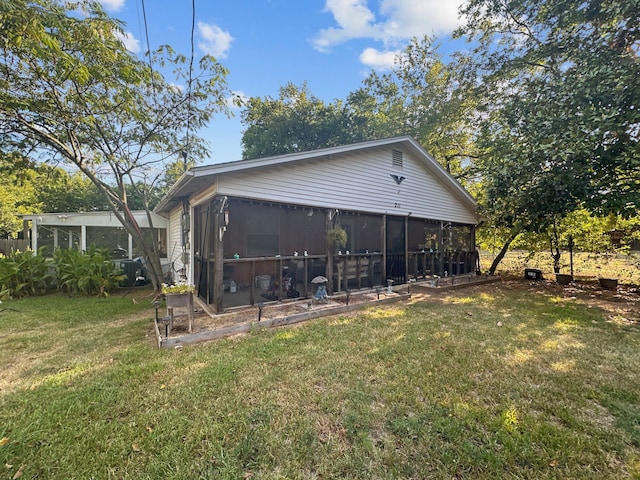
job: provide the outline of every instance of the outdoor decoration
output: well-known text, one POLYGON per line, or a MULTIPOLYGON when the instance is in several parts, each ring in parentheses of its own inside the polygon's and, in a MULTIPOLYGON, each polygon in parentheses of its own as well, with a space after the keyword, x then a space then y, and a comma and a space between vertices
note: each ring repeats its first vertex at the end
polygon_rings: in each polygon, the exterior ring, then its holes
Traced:
POLYGON ((340 226, 336 226, 328 231, 326 235, 327 242, 329 246, 332 250, 343 247, 347 244, 347 234, 345 230, 340 226))
POLYGON ((317 290, 313 297, 316 301, 324 303, 328 302, 328 295, 326 285, 328 281, 327 277, 321 276, 315 276, 311 281, 311 283, 318 286, 317 290))
POLYGON ((172 285, 162 284, 162 293, 165 294, 168 316, 171 318, 169 331, 173 327, 174 317, 175 319, 174 308, 184 308, 187 310, 188 322, 188 330, 190 334, 192 332, 194 316, 193 298, 193 294, 195 291, 195 285, 180 283, 172 285))

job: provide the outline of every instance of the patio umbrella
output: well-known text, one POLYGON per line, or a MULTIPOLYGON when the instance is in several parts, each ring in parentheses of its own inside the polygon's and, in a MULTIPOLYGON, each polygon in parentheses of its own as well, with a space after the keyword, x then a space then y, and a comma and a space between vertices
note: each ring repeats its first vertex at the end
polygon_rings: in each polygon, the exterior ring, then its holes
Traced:
POLYGON ((312 284, 317 284, 324 283, 328 282, 328 279, 326 277, 322 276, 315 276, 311 281, 312 284))

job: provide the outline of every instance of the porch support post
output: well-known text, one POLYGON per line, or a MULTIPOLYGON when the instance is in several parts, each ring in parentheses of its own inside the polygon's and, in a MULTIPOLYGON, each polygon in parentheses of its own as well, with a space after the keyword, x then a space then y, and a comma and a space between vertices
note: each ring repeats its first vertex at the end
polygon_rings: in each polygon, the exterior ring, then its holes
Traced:
POLYGON ((405 217, 404 230, 404 261, 405 282, 409 284, 409 216, 405 217))
POLYGON ((385 286, 387 282, 387 237, 386 233, 387 215, 385 214, 382 216, 381 231, 382 259, 381 272, 382 277, 381 280, 381 285, 385 286))
MULTIPOLYGON (((328 280, 327 285, 327 293, 332 296, 333 292, 333 252, 333 248, 326 240, 326 252, 327 258, 326 262, 325 275, 328 280)), ((328 234, 332 227, 332 214, 333 210, 327 209, 326 215, 325 228, 325 240, 328 234)))
POLYGON ((87 248, 87 238, 86 225, 82 224, 84 225, 81 225, 81 232, 80 247, 80 251, 82 252, 86 252, 87 248))
POLYGON ((54 227, 53 232, 54 251, 58 248, 59 244, 59 232, 57 227, 54 227))
POLYGON ((128 234, 128 258, 130 261, 133 257, 133 238, 131 234, 128 234))
POLYGON ((479 252, 476 245, 476 225, 471 225, 471 246, 473 254, 472 259, 472 264, 473 266, 470 273, 474 273, 474 269, 476 274, 480 274, 479 261, 479 252))
POLYGON ((34 218, 32 222, 31 235, 31 247, 34 253, 35 254, 38 250, 38 222, 37 218, 34 218))
POLYGON ((224 288, 223 281, 224 253, 223 244, 224 226, 220 212, 222 205, 223 199, 219 197, 213 201, 213 207, 210 214, 213 218, 211 219, 214 227, 212 236, 213 244, 214 271, 213 274, 213 303, 217 314, 223 313, 223 300, 224 288))
POLYGON ((438 267, 438 275, 443 276, 444 274, 445 255, 444 248, 444 222, 440 220, 439 224, 438 243, 439 258, 438 267))

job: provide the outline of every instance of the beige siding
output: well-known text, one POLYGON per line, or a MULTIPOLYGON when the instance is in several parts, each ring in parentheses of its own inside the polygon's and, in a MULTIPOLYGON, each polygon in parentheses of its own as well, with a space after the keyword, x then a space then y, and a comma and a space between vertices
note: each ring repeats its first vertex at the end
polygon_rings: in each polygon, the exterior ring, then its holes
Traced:
POLYGON ((300 161, 292 165, 283 164, 265 167, 259 171, 241 172, 221 175, 218 179, 218 193, 227 195, 338 209, 435 219, 463 223, 477 223, 477 217, 473 208, 461 198, 455 189, 445 187, 424 164, 407 151, 403 151, 403 165, 402 169, 392 166, 392 147, 386 146, 377 149, 332 156, 321 160, 316 159, 305 162, 300 161), (405 177, 400 186, 393 180, 392 174, 405 177))

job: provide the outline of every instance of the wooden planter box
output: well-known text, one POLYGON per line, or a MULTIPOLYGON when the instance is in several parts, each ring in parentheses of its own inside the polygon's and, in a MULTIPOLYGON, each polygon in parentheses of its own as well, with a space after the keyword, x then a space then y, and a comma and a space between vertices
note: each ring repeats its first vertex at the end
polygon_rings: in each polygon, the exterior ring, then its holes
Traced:
POLYGON ((604 278, 600 278, 599 281, 601 287, 606 290, 616 291, 617 289, 618 279, 604 278))
POLYGON ((168 308, 179 307, 193 307, 193 293, 165 293, 166 299, 166 304, 168 308))
POLYGON ((572 276, 568 274, 556 274, 556 282, 561 285, 566 285, 570 284, 573 280, 572 276))
POLYGON ((188 322, 188 330, 191 334, 193 327, 194 314, 193 299, 193 293, 167 293, 165 295, 168 314, 171 318, 170 325, 170 329, 173 328, 174 318, 174 308, 184 308, 187 310, 188 322))

